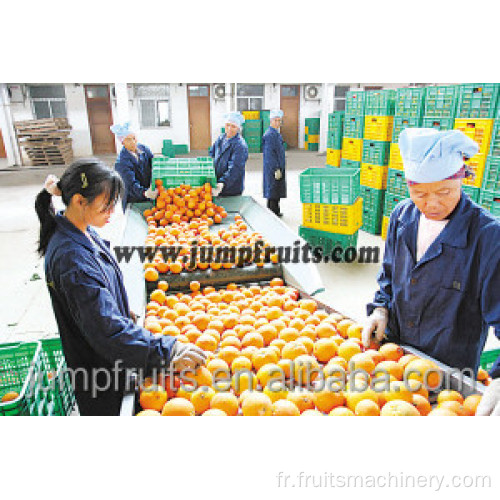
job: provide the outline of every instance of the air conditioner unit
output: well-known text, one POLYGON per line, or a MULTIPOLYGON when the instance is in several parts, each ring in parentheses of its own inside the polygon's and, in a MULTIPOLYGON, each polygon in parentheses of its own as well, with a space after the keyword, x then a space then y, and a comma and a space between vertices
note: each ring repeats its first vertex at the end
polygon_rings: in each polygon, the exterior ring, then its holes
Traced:
POLYGON ((9 98, 11 103, 24 103, 24 98, 25 100, 23 85, 19 84, 17 85, 8 85, 8 90, 9 98))
POLYGON ((214 89, 213 87, 214 95, 214 96, 216 100, 220 100, 225 99, 226 93, 225 84, 214 84, 214 89))
POLYGON ((321 98, 321 86, 317 84, 308 84, 304 85, 304 98, 307 100, 320 100, 321 98))

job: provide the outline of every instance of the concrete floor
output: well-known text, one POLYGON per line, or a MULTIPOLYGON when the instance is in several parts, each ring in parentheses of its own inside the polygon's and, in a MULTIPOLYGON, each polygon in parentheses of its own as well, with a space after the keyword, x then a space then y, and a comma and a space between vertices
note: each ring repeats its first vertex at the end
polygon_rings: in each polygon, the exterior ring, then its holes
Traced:
MULTIPOLYGON (((0 342, 45 338, 56 333, 57 329, 43 275, 43 263, 36 254, 36 243, 38 236, 38 221, 34 208, 34 199, 43 186, 44 179, 50 172, 60 176, 65 167, 7 169, 1 170, 4 165, 0 164, 0 274, 1 278, 0 295, 0 342)), ((377 287, 376 278, 380 264, 330 264, 319 264, 319 271, 326 290, 317 298, 356 320, 362 321, 365 316, 365 304, 370 301, 377 287)), ((301 222, 302 214, 299 193, 299 173, 309 166, 324 166, 326 156, 316 153, 296 150, 287 152, 287 178, 288 198, 282 200, 281 208, 284 215, 282 219, 296 233, 301 222)), ((266 205, 262 195, 262 154, 251 154, 247 166, 245 194, 253 196, 259 203, 266 205)), ((101 230, 101 234, 115 245, 118 241, 124 219, 120 209, 113 215, 113 222, 101 230)), ((358 246, 379 246, 383 255, 383 240, 379 237, 360 231, 358 246)), ((495 337, 490 336, 487 348, 495 348, 500 344, 495 337)), ((101 157, 109 165, 114 165, 114 156, 101 157)), ((192 152, 191 156, 206 155, 206 152, 192 152)))

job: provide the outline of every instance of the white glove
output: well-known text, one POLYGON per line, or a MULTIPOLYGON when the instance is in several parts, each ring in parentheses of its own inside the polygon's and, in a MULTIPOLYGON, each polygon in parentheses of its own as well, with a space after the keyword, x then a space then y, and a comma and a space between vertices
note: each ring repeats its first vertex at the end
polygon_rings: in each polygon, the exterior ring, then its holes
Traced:
POLYGON ((177 341, 173 346, 172 353, 171 367, 176 372, 181 372, 185 370, 196 370, 197 368, 205 363, 207 356, 205 352, 199 347, 189 343, 185 344, 177 341))
POLYGON ((54 196, 60 196, 62 195, 61 191, 58 187, 57 185, 60 179, 56 176, 51 174, 49 175, 48 175, 44 183, 44 187, 47 192, 54 196))
POLYGON ((280 169, 279 169, 275 171, 274 176, 276 180, 280 180, 282 177, 282 173, 280 169))
POLYGON ((214 188, 212 188, 212 195, 214 196, 218 196, 223 189, 224 188, 224 184, 222 183, 217 183, 217 186, 214 188))
POLYGON ((367 349, 370 345, 372 340, 372 334, 375 330, 375 340, 380 343, 384 337, 386 328, 388 323, 388 309, 381 307, 377 307, 367 319, 364 328, 362 332, 362 338, 363 344, 367 349))
POLYGON ((153 190, 150 188, 149 188, 144 192, 144 196, 149 199, 151 200, 155 200, 156 199, 158 195, 158 191, 157 189, 153 190))
POLYGON ((487 388, 483 395, 479 404, 476 412, 476 416, 500 416, 500 378, 498 378, 493 380, 487 388))

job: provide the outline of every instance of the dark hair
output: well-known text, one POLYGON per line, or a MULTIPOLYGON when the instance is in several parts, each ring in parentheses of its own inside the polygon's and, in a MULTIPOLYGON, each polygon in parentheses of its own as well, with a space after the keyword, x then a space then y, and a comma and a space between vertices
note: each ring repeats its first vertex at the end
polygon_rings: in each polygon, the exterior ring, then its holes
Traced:
MULTIPOLYGON (((104 192, 107 197, 106 208, 114 205, 123 194, 124 189, 123 181, 118 173, 96 158, 78 160, 72 163, 63 174, 57 185, 62 194, 62 201, 68 207, 74 194, 81 194, 90 204, 104 192)), ((41 256, 45 255, 49 241, 56 229, 55 211, 52 202, 52 195, 44 189, 36 196, 35 209, 41 224, 37 251, 41 256)))

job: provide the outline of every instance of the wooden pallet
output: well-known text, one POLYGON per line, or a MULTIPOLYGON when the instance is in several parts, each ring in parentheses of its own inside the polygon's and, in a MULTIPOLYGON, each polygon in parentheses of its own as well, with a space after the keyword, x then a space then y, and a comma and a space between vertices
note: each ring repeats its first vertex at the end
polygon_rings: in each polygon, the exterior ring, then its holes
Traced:
POLYGON ((16 130, 21 133, 26 132, 43 131, 41 130, 50 131, 54 131, 71 129, 71 126, 66 118, 50 118, 52 119, 31 120, 19 121, 14 123, 16 130))

